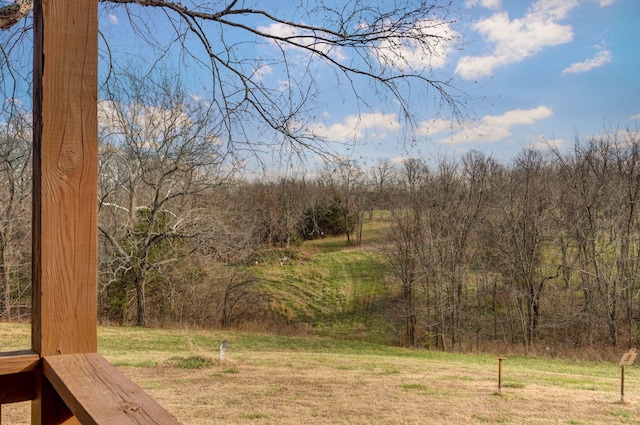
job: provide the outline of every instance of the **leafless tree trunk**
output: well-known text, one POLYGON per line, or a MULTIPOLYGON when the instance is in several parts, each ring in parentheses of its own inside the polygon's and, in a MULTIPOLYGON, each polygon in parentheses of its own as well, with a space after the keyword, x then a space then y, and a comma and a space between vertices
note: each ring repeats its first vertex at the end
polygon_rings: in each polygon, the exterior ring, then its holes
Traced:
POLYGON ((27 276, 20 278, 20 269, 27 269, 30 265, 24 264, 27 260, 30 247, 26 244, 30 230, 31 162, 30 126, 25 116, 14 110, 0 130, 0 317, 8 320, 12 318, 12 306, 19 296, 17 288, 20 281, 28 280, 27 276))
POLYGON ((244 273, 234 267, 224 278, 224 282, 221 282, 222 286, 222 297, 220 309, 220 326, 224 329, 228 328, 241 317, 245 310, 251 305, 255 304, 257 294, 254 289, 258 279, 248 273, 244 273))

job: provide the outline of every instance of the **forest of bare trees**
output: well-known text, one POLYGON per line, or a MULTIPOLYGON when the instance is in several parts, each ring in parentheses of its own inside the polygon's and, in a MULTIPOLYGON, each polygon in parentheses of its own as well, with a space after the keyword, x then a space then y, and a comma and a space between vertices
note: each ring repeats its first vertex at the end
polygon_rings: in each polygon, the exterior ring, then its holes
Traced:
MULTIPOLYGON (((524 150, 506 165, 475 151, 456 158, 406 159, 398 165, 384 160, 370 167, 350 160, 330 162, 312 173, 258 180, 242 176, 216 148, 215 132, 200 115, 201 105, 185 100, 177 88, 166 93, 165 103, 156 100, 153 108, 143 108, 142 93, 129 92, 136 101, 102 104, 99 199, 100 259, 99 304, 103 322, 145 325, 177 323, 226 328, 249 321, 278 321, 251 266, 274 248, 293 250, 306 239, 338 235, 345 245, 359 246, 362 223, 376 216, 386 216, 382 262, 388 284, 387 318, 398 331, 398 343, 451 350, 497 341, 527 347, 536 345, 569 346, 632 344, 640 334, 640 213, 636 207, 640 191, 640 140, 635 132, 611 132, 597 137, 577 138, 570 150, 524 150)), ((28 124, 16 117, 1 128, 0 187, 0 315, 5 320, 28 319, 29 297, 31 158, 28 124)))
POLYGON ((409 344, 423 343, 443 349, 454 349, 464 337, 478 341, 501 340, 527 347, 539 342, 555 346, 581 346, 597 344, 632 344, 639 335, 640 299, 638 292, 638 269, 640 249, 640 225, 636 204, 640 189, 639 140, 635 132, 576 140, 570 152, 525 150, 509 164, 500 164, 475 152, 454 160, 446 159, 431 167, 419 160, 406 161, 397 181, 403 191, 392 214, 395 222, 389 237, 396 244, 389 257, 401 284, 406 324, 405 341, 409 344))

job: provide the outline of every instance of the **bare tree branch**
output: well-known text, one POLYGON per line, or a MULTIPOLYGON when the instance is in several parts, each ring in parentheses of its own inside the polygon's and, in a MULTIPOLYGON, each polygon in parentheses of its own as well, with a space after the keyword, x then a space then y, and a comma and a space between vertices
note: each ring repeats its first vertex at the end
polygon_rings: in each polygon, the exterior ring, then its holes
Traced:
MULTIPOLYGON (((348 101, 371 109, 397 107, 401 116, 410 124, 430 103, 412 104, 410 93, 425 92, 433 96, 435 108, 447 108, 455 117, 463 112, 465 95, 452 86, 450 77, 438 78, 434 71, 442 66, 448 53, 459 42, 453 29, 452 6, 449 0, 404 0, 394 2, 359 0, 338 4, 322 1, 279 4, 248 0, 186 1, 152 0, 99 0, 103 12, 114 14, 124 11, 133 34, 149 45, 155 57, 149 65, 148 75, 168 65, 200 76, 202 67, 208 72, 212 108, 220 110, 219 119, 224 128, 229 150, 237 152, 246 149, 252 152, 267 151, 273 144, 290 146, 292 152, 310 151, 321 154, 329 152, 326 140, 312 131, 307 123, 313 116, 314 103, 328 90, 348 101), (319 74, 334 80, 336 87, 317 86, 319 74), (267 69, 277 77, 267 81, 261 73, 267 69), (362 89, 364 84, 374 91, 375 99, 362 89), (175 62, 176 51, 181 59, 175 62)), ((7 16, 2 27, 17 33, 15 24, 26 17, 32 6, 32 0, 15 0, 11 5, 0 8, 7 16)), ((130 63, 119 63, 118 46, 109 44, 109 35, 103 32, 107 78, 117 78, 117 74, 128 67, 130 63)), ((20 65, 14 63, 9 44, 0 42, 0 61, 7 64, 1 74, 9 73, 20 65)), ((145 53, 140 59, 147 60, 150 56, 145 53)))
POLYGON ((6 6, 0 7, 0 30, 6 30, 26 17, 33 10, 32 0, 15 0, 15 2, 6 6))

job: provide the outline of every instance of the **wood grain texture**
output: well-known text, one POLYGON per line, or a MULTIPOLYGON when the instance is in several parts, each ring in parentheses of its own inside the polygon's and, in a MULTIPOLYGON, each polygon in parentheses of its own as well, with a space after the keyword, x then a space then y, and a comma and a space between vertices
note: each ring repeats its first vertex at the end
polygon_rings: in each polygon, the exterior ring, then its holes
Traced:
POLYGON ((80 423, 72 414, 59 395, 48 380, 43 375, 40 370, 34 377, 34 399, 32 402, 32 408, 31 421, 32 425, 79 425, 80 423))
MULTIPOLYGON (((32 350, 41 355, 97 351, 97 163, 98 159, 97 130, 97 0, 34 0, 34 95, 33 104, 34 150, 33 154, 32 263, 32 350)), ((32 408, 32 425, 78 424, 60 397, 41 373, 36 372, 32 408)))
POLYGON ((140 388, 97 353, 78 354, 44 357, 43 362, 43 373, 75 416, 83 425, 132 424, 163 424, 167 425, 178 424, 177 420, 140 388))
POLYGON ((23 351, 5 352, 0 354, 0 376, 5 375, 31 371, 35 371, 38 366, 40 358, 39 355, 32 351, 28 350, 23 351))
POLYGON ((97 351, 97 166, 98 156, 97 133, 97 0, 35 0, 34 5, 34 168, 33 195, 33 290, 32 349, 41 355, 66 354, 97 351))
POLYGON ((0 405, 3 404, 28 401, 33 400, 35 396, 34 391, 34 372, 23 372, 14 374, 0 375, 0 405))

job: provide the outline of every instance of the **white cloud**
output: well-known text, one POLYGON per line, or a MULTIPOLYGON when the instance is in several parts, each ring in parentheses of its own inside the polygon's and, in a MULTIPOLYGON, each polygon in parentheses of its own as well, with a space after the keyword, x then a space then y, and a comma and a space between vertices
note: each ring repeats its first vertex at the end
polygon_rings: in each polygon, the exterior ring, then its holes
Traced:
POLYGON ((548 140, 541 138, 540 140, 532 143, 529 147, 532 149, 542 151, 542 150, 555 149, 562 147, 565 142, 561 139, 556 139, 548 140))
POLYGON ((562 25, 557 22, 567 16, 571 10, 579 4, 579 0, 537 0, 523 17, 511 20, 506 11, 497 12, 488 18, 480 20, 473 25, 474 29, 484 36, 486 40, 494 46, 493 50, 490 54, 482 56, 465 56, 461 58, 455 71, 464 79, 472 79, 490 75, 494 69, 511 63, 520 61, 541 51, 543 48, 567 43, 573 39, 573 28, 569 25, 562 25))
POLYGON ((420 123, 418 128, 416 131, 416 135, 422 136, 426 136, 452 130, 453 125, 452 121, 448 120, 440 119, 431 119, 433 120, 424 121, 420 123))
POLYGON ((118 25, 119 25, 120 22, 118 17, 117 16, 113 14, 109 14, 108 17, 109 20, 111 24, 118 25))
POLYGON ((602 7, 604 7, 612 5, 616 0, 593 0, 596 2, 602 7))
POLYGON ((268 26, 261 26, 256 29, 259 31, 281 40, 272 40, 272 42, 278 44, 281 48, 298 50, 307 52, 306 48, 317 50, 338 60, 342 60, 346 59, 346 55, 342 49, 322 41, 319 36, 310 31, 305 31, 304 29, 295 27, 282 23, 274 23, 268 26))
POLYGON ((137 141, 141 146, 154 147, 156 142, 162 141, 165 135, 191 126, 192 122, 188 115, 180 110, 168 109, 137 103, 125 105, 109 100, 99 100, 97 106, 97 113, 99 130, 111 134, 125 134, 128 126, 134 126, 139 130, 135 132, 137 141))
POLYGON ((409 69, 418 70, 429 68, 440 68, 446 65, 449 55, 452 50, 457 34, 446 21, 435 19, 426 19, 417 22, 411 30, 405 31, 406 37, 399 38, 393 37, 383 38, 374 53, 380 62, 388 66, 403 70, 409 69))
POLYGON ((262 81, 266 75, 273 75, 274 72, 272 67, 268 65, 263 65, 259 67, 254 71, 254 76, 256 81, 262 81))
POLYGON ((289 80, 279 80, 278 83, 279 84, 278 89, 279 92, 284 92, 290 89, 292 85, 291 81, 289 80))
POLYGON ((543 106, 525 110, 521 109, 517 109, 509 111, 502 115, 496 116, 485 116, 479 121, 468 123, 463 126, 462 130, 454 134, 450 137, 443 138, 438 141, 439 144, 454 144, 471 143, 494 142, 512 136, 511 127, 521 125, 530 125, 539 120, 553 116, 553 112, 550 108, 543 106))
POLYGON ((640 120, 640 114, 637 114, 633 116, 629 119, 633 121, 637 120, 640 120))
POLYGON ((589 71, 593 69, 604 65, 612 61, 612 55, 610 51, 605 50, 598 53, 594 58, 588 59, 582 62, 573 63, 567 68, 562 71, 563 74, 570 73, 580 73, 589 71))
POLYGON ((473 7, 479 5, 486 8, 490 9, 497 10, 499 9, 501 4, 501 0, 466 0, 465 3, 465 7, 473 7))
POLYGON ((99 100, 97 103, 97 115, 99 126, 103 128, 109 129, 109 131, 115 131, 115 129, 119 129, 121 121, 117 103, 113 101, 109 100, 99 100))
POLYGON ((390 163, 394 165, 402 165, 408 159, 404 156, 398 156, 390 159, 390 163))
POLYGON ((301 30, 285 24, 283 23, 274 23, 268 26, 262 26, 258 27, 258 31, 266 33, 279 38, 294 38, 302 34, 301 30))
POLYGON ((24 103, 21 99, 15 98, 5 98, 4 103, 7 104, 12 104, 18 106, 23 106, 24 104, 24 103))
MULTIPOLYGON (((427 68, 441 68, 446 64, 457 35, 448 22, 434 18, 420 20, 414 24, 412 28, 404 30, 400 36, 397 28, 379 28, 379 42, 373 52, 379 62, 400 69, 421 70, 427 68)), ((261 26, 256 29, 260 32, 276 38, 272 42, 278 44, 281 48, 295 50, 306 53, 311 49, 318 51, 340 61, 349 58, 343 48, 322 40, 323 36, 330 40, 333 36, 299 28, 282 23, 274 23, 268 26, 261 26)))
POLYGON ((324 138, 334 141, 346 141, 359 138, 366 134, 370 137, 375 138, 385 138, 388 131, 397 131, 401 127, 398 118, 395 114, 367 113, 368 114, 351 115, 344 118, 342 122, 333 124, 328 126, 322 123, 315 123, 308 126, 307 130, 315 136, 324 138), (366 130, 379 130, 369 132, 366 130))

